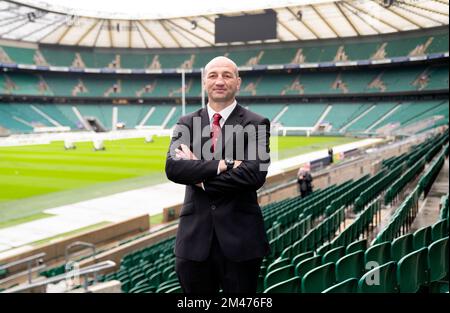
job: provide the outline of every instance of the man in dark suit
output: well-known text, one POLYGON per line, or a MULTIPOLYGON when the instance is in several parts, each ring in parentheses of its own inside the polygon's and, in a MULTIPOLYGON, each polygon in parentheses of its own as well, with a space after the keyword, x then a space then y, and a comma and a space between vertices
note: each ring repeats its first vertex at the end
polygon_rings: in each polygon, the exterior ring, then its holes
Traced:
POLYGON ((184 293, 216 293, 221 289, 226 293, 255 293, 262 259, 270 251, 261 210, 258 204, 256 191, 264 184, 270 162, 269 149, 270 123, 268 119, 251 112, 236 103, 235 96, 241 86, 241 81, 236 64, 226 57, 216 57, 206 65, 203 83, 208 94, 208 104, 206 108, 181 117, 176 125, 166 161, 166 175, 171 181, 186 185, 184 204, 181 211, 175 246, 176 271, 184 293))

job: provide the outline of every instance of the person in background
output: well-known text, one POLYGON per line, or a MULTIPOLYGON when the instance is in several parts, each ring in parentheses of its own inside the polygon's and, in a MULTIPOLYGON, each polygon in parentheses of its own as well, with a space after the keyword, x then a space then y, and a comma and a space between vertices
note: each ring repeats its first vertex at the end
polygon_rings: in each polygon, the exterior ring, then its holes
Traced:
POLYGON ((301 166, 298 172, 297 178, 297 182, 299 186, 299 189, 301 197, 304 198, 310 194, 312 193, 313 186, 312 183, 313 179, 311 174, 310 173, 310 168, 307 166, 301 166))
POLYGON ((333 157, 333 149, 330 147, 328 150, 329 160, 330 164, 332 164, 334 162, 333 157))

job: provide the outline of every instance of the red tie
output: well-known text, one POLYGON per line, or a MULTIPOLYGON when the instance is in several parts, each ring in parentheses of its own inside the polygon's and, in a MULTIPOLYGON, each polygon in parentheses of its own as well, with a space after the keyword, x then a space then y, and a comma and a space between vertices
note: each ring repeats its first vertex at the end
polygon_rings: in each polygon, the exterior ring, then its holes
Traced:
POLYGON ((219 136, 221 132, 220 122, 219 122, 222 117, 219 113, 215 113, 213 116, 213 121, 211 131, 211 138, 212 142, 211 151, 213 153, 219 136))

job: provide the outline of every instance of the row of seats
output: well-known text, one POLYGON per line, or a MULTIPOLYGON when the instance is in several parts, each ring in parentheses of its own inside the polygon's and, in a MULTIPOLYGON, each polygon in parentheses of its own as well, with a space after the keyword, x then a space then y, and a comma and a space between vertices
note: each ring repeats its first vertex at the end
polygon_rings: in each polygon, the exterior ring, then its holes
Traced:
POLYGON ((410 153, 404 155, 407 160, 401 168, 402 173, 399 177, 385 193, 384 202, 386 205, 391 203, 394 199, 404 187, 410 181, 419 173, 423 171, 426 162, 430 162, 434 156, 438 153, 439 149, 443 146, 444 142, 448 140, 448 132, 447 132, 433 139, 421 146, 412 148, 410 153))
POLYGON ((424 193, 426 197, 427 188, 430 188, 442 167, 446 156, 448 156, 448 142, 445 147, 442 148, 442 152, 438 155, 428 168, 422 175, 414 189, 408 195, 391 217, 387 226, 378 234, 373 243, 377 243, 392 240, 414 220, 418 210, 418 203, 419 197, 424 193))
POLYGON ((342 204, 337 210, 331 209, 336 198, 343 194, 345 199, 354 197, 355 192, 363 190, 370 179, 367 175, 354 182, 350 180, 338 186, 332 186, 324 190, 313 193, 305 199, 298 203, 292 206, 280 206, 278 216, 279 218, 268 231, 268 233, 275 228, 285 230, 280 234, 271 240, 271 254, 263 260, 260 276, 260 281, 266 275, 270 265, 279 261, 306 251, 314 250, 326 241, 330 241, 336 232, 341 226, 345 219, 345 209, 346 205, 342 204), (310 220, 316 220, 323 218, 315 227, 306 232, 304 236, 292 237, 292 224, 298 215, 300 220, 305 215, 310 220), (287 220, 285 216, 291 217, 287 220))
MULTIPOLYGON (((448 264, 449 260, 448 251, 448 219, 439 221, 433 225, 420 229, 413 234, 408 234, 398 238, 393 243, 385 242, 374 245, 366 249, 366 240, 358 241, 348 246, 339 246, 322 255, 316 254, 312 251, 298 255, 292 259, 291 263, 271 271, 264 281, 265 293, 295 293, 299 292, 308 293, 349 293, 360 292, 364 293, 385 292, 391 293, 400 292, 418 292, 420 288, 427 287, 436 289, 436 283, 448 276, 448 264), (433 238, 431 235, 433 229, 433 238)), ((448 291, 448 280, 445 287, 448 291)), ((438 292, 441 287, 437 285, 438 292)))
MULTIPOLYGON (((362 213, 354 220, 354 222, 341 233, 332 241, 329 240, 329 243, 323 245, 321 248, 317 249, 318 253, 325 253, 328 251, 333 251, 337 245, 347 245, 354 240, 357 240, 364 231, 366 229, 368 235, 369 225, 374 222, 373 217, 380 211, 381 203, 381 198, 368 206, 366 206, 362 213)), ((293 256, 315 250, 315 247, 309 247, 309 249, 301 251, 292 249, 293 244, 289 249, 295 253, 286 253, 288 248, 285 249, 279 258, 275 259, 268 267, 269 272, 260 276, 261 280, 264 276, 264 288, 268 287, 266 280, 271 274, 269 269, 274 269, 274 266, 288 262, 293 256)), ((427 147, 428 142, 443 144, 442 140, 439 140, 439 135, 438 138, 432 138, 422 146, 427 147)), ((404 159, 406 165, 409 159, 404 159)), ((293 279, 290 283, 292 283, 297 280, 293 279)), ((305 240, 302 237, 299 241, 305 240)), ((293 270, 291 267, 288 272, 293 270)), ((314 229, 309 232, 313 233, 314 229)), ((384 175, 384 171, 380 173, 384 175)), ((374 243, 377 243, 376 239, 374 243)))
MULTIPOLYGON (((350 226, 343 231, 336 239, 317 250, 317 253, 321 255, 325 252, 328 257, 326 260, 331 257, 328 255, 335 255, 337 251, 342 251, 342 248, 335 247, 338 244, 348 244, 348 240, 351 241, 356 240, 363 231, 364 228, 373 221, 373 217, 380 208, 380 200, 367 207, 350 226)), ((297 277, 290 279, 276 288, 281 287, 281 292, 286 292, 286 287, 290 286, 297 289, 289 291, 292 292, 298 291, 300 278, 297 277)), ((446 221, 440 221, 433 226, 433 238, 436 239, 437 234, 448 233, 448 226, 445 226, 446 221)), ((431 237, 425 235, 432 228, 426 228, 416 232, 414 236, 416 242, 415 247, 418 248, 418 242, 423 242, 425 238, 431 237)), ((287 253, 269 265, 269 271, 289 261, 289 257, 286 259, 287 253)), ((277 271, 276 274, 270 273, 266 275, 264 287, 268 287, 267 281, 273 279, 274 276, 280 275, 281 271, 277 271)), ((313 251, 308 251, 293 257, 296 262, 304 255, 310 255, 313 251)), ((431 142, 436 143, 436 141, 442 145, 444 142, 439 137, 428 141, 431 142)), ((394 243, 395 247, 400 246, 400 239, 394 243)), ((377 244, 375 239, 374 243, 375 243, 374 247, 386 246, 386 244, 381 245, 377 244)), ((284 274, 288 275, 289 270, 284 269, 284 274)), ((342 291, 343 286, 339 285, 337 289, 342 291)), ((388 160, 384 163, 387 164, 392 163, 392 160, 388 160)), ((357 280, 352 282, 352 285, 356 286, 357 280)), ((428 143, 422 144, 426 148, 428 143)), ((399 260, 398 253, 396 259, 399 260)), ((381 260, 381 262, 385 262, 386 260, 381 260)), ((407 160, 408 159, 404 159, 406 164, 407 160)), ((313 267, 317 267, 316 263, 313 267)), ((329 270, 329 266, 325 267, 329 270)), ((298 268, 296 272, 298 275, 298 268)), ((385 253, 384 255, 389 255, 385 253)))
POLYGON ((2 63, 32 64, 62 66, 81 68, 89 67, 94 68, 135 68, 140 69, 183 68, 187 69, 203 67, 212 58, 219 55, 224 55, 230 57, 240 66, 246 66, 280 64, 299 64, 311 62, 325 62, 376 59, 424 55, 434 53, 448 52, 448 33, 439 34, 428 36, 415 33, 411 33, 396 39, 385 38, 378 36, 367 41, 362 42, 352 39, 344 40, 340 43, 311 44, 302 42, 300 46, 254 48, 250 47, 244 51, 231 48, 217 48, 213 51, 204 51, 200 50, 172 53, 157 53, 146 50, 133 49, 128 52, 104 51, 97 51, 77 50, 76 48, 63 50, 49 47, 43 47, 39 49, 11 47, 4 45, 0 46, 3 56, 2 63))
POLYGON ((449 151, 448 136, 446 140, 448 142, 447 143, 440 155, 434 162, 423 176, 419 181, 419 185, 420 189, 424 192, 425 195, 427 195, 430 189, 440 170, 443 166, 445 161, 445 157, 448 157, 449 153, 449 151))
MULTIPOLYGON (((267 73, 263 74, 241 73, 242 83, 239 95, 244 96, 265 96, 353 94, 359 94, 415 91, 448 90, 448 67, 440 65, 425 66, 421 65, 412 65, 399 67, 362 69, 334 71, 306 71, 299 73, 267 73)), ((177 75, 129 75, 125 76, 98 74, 72 74, 42 73, 38 74, 19 72, 8 72, 0 75, 0 94, 48 96, 115 98, 119 97, 142 98, 152 97, 157 98, 168 98, 182 97, 181 78, 177 75)), ((186 77, 186 97, 201 97, 201 84, 199 75, 186 77)), ((332 115, 338 118, 324 118, 336 128, 340 128, 343 121, 339 116, 340 114, 349 115, 348 108, 336 106, 332 115)), ((403 108, 397 114, 407 115, 408 111, 403 108)), ((317 111, 314 115, 320 115, 321 111, 317 111)))
MULTIPOLYGON (((61 125, 76 130, 85 128, 72 107, 75 107, 83 117, 94 116, 107 129, 113 129, 113 107, 117 107, 117 122, 122 123, 127 128, 134 128, 139 125, 172 128, 182 115, 181 105, 126 105, 92 104, 61 105, 55 104, 45 104, 2 103, 0 107, 0 126, 14 133, 23 133, 32 132, 34 127, 48 127, 61 125)), ((245 101, 241 103, 250 110, 267 117, 273 121, 273 125, 280 125, 290 127, 312 127, 317 123, 320 116, 313 120, 311 116, 306 120, 302 117, 310 115, 303 112, 311 112, 312 108, 317 106, 318 111, 323 111, 327 107, 344 106, 338 103, 331 103, 327 105, 319 103, 311 104, 272 104, 246 105, 245 101)), ((413 122, 427 121, 426 127, 437 127, 439 121, 446 123, 449 115, 448 101, 422 101, 409 103, 399 103, 391 106, 391 110, 399 106, 406 106, 415 114, 406 120, 399 116, 392 125, 398 124, 400 128, 413 122), (427 119, 434 117, 439 119, 430 124, 427 119)), ((348 115, 344 118, 342 110, 339 116, 348 121, 346 124, 351 126, 341 128, 337 134, 358 134, 371 128, 375 132, 379 127, 373 128, 370 123, 364 125, 358 122, 367 115, 365 111, 360 111, 360 107, 377 107, 383 103, 349 103, 345 105, 348 115), (360 125, 357 129, 352 127, 356 122, 360 125)), ((201 105, 186 105, 185 113, 188 114, 200 109, 201 105)), ((332 109, 327 114, 327 118, 334 118, 332 109)), ((334 127, 327 132, 335 134, 334 127)), ((425 129, 421 127, 416 132, 425 129)), ((378 121, 384 118, 379 116, 378 121)))
MULTIPOLYGON (((120 268, 117 272, 109 274, 102 278, 103 281, 114 280, 120 280, 122 284, 122 292, 131 293, 162 292, 162 287, 167 287, 165 282, 176 279, 174 264, 174 257, 173 252, 174 238, 173 237, 159 243, 135 252, 129 254, 123 257, 121 263, 120 268)), ((171 287, 177 287, 178 285, 171 287)))
MULTIPOLYGON (((335 235, 336 231, 341 231, 341 224, 344 223, 344 232, 346 232, 345 223, 345 208, 353 202, 350 200, 347 204, 340 202, 341 206, 337 209, 332 209, 336 196, 343 194, 343 199, 354 199, 357 192, 364 190, 371 181, 367 175, 354 182, 348 181, 341 185, 340 188, 332 188, 333 192, 323 193, 318 197, 313 197, 308 201, 300 202, 299 207, 306 206, 300 218, 305 214, 310 218, 318 218, 323 215, 323 219, 315 227, 311 229, 303 236, 294 237, 290 235, 292 227, 284 225, 286 230, 278 236, 270 241, 271 247, 271 255, 263 260, 263 264, 261 276, 266 275, 265 264, 272 264, 284 259, 303 252, 314 250, 325 242, 330 242, 335 235), (316 207, 312 210, 317 212, 313 217, 310 207, 316 207)), ((325 251, 331 247, 331 243, 322 246, 319 251, 325 251)), ((289 210, 296 213, 299 209, 294 207, 289 210)), ((270 228, 278 227, 280 223, 277 221, 275 225, 270 228)), ((281 216, 284 216, 281 210, 281 216)))

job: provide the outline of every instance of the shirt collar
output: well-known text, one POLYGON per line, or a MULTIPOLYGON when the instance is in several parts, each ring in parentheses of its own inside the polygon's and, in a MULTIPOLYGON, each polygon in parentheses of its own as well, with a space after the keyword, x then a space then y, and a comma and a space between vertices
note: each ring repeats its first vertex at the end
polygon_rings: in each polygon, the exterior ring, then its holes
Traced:
POLYGON ((215 113, 219 113, 222 117, 221 121, 222 120, 225 122, 233 111, 237 104, 237 102, 235 99, 234 102, 230 105, 228 106, 224 109, 218 112, 215 111, 210 107, 209 102, 207 106, 209 120, 211 123, 213 119, 213 116, 215 113))

